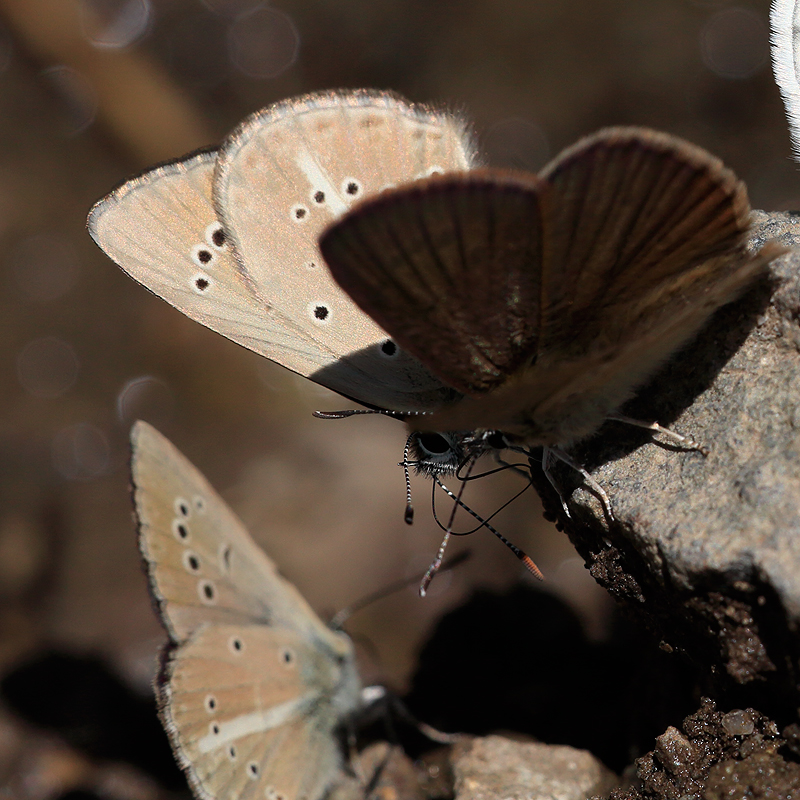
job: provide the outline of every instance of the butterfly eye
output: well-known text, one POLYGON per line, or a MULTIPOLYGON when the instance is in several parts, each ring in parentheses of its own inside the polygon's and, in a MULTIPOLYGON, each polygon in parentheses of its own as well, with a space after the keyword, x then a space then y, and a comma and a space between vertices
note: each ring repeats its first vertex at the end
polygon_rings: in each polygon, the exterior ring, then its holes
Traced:
POLYGON ((308 218, 309 210, 305 205, 297 204, 291 207, 290 216, 293 221, 297 223, 302 223, 308 218))
POLYGON ((342 193, 352 197, 356 197, 362 193, 362 187, 360 182, 353 178, 346 178, 342 184, 342 193))
POLYGON ((420 433, 417 440, 420 446, 427 454, 435 456, 440 456, 449 452, 452 448, 450 441, 442 435, 437 433, 420 433))

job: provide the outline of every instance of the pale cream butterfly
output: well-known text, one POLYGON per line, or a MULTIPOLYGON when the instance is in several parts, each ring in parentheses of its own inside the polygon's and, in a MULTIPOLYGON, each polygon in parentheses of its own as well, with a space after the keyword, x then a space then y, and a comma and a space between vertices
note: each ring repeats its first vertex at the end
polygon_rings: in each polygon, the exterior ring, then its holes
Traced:
POLYGON ((193 465, 166 438, 145 422, 137 422, 132 431, 132 479, 140 548, 146 564, 151 590, 169 637, 156 686, 161 717, 175 753, 196 795, 202 799, 317 800, 345 776, 341 732, 366 705, 371 687, 362 691, 350 638, 326 626, 249 535, 241 522, 193 465))
POLYGON ((772 56, 774 76, 782 97, 789 125, 792 148, 796 158, 800 159, 800 5, 797 0, 773 0, 770 13, 772 56))
POLYGON ((88 217, 88 230, 98 245, 133 278, 190 317, 238 343, 345 396, 373 407, 403 412, 429 411, 455 395, 414 358, 404 352, 338 288, 325 267, 316 242, 321 232, 360 199, 427 175, 471 169, 476 157, 470 133, 460 118, 410 103, 391 93, 360 90, 312 94, 276 103, 245 120, 216 150, 203 151, 155 168, 127 182, 96 203, 88 217))

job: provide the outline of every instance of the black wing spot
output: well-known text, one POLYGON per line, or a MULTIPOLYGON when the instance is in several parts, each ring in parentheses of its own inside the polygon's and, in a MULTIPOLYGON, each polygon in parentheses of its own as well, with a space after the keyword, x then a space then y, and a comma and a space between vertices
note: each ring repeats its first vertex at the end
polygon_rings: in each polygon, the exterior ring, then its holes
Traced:
POLYGON ((329 318, 330 311, 328 307, 322 304, 318 304, 314 306, 312 313, 315 319, 321 322, 325 321, 329 318))
POLYGON ((354 196, 358 194, 360 190, 360 187, 358 183, 354 181, 350 181, 346 183, 346 188, 345 190, 348 195, 354 196))
POLYGON ((220 560, 223 571, 228 572, 230 571, 230 567, 231 547, 227 544, 223 544, 220 549, 220 560))
POLYGON ((322 205, 325 201, 325 193, 319 189, 313 196, 315 202, 322 205))
POLYGON ((186 518, 190 516, 191 509, 187 501, 182 498, 177 498, 175 502, 175 509, 177 513, 186 518))
POLYGON ((199 585, 201 600, 207 603, 214 603, 216 599, 216 591, 214 585, 211 581, 201 581, 199 585))
POLYGON ((179 520, 173 520, 173 532, 177 539, 185 543, 189 538, 189 531, 187 527, 184 523, 179 520))
POLYGON ((197 254, 198 260, 203 264, 208 264, 212 259, 212 255, 210 251, 204 249, 200 249, 197 254))
POLYGON ((195 285, 197 289, 201 292, 205 291, 209 287, 210 283, 206 278, 199 277, 195 279, 195 285))
POLYGON ((292 207, 291 212, 291 216, 294 221, 299 222, 303 221, 307 217, 308 213, 308 209, 303 205, 298 204, 292 207))
POLYGON ((211 238, 214 245, 218 247, 222 247, 225 244, 226 238, 224 231, 220 228, 218 228, 213 231, 211 238))
POLYGON ((396 344, 390 339, 386 339, 380 346, 380 350, 383 355, 389 358, 396 356, 398 352, 398 348, 396 344))
POLYGON ((184 553, 184 564, 187 570, 193 573, 198 573, 200 570, 200 560, 198 556, 191 552, 188 551, 184 553))

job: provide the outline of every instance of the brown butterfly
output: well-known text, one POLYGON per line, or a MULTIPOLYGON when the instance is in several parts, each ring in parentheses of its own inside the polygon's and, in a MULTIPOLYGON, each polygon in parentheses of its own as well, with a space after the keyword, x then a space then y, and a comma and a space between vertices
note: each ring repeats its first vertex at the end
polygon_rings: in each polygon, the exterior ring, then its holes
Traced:
POLYGON ((563 448, 594 433, 606 418, 617 416, 616 410, 670 356, 696 334, 716 309, 736 298, 783 249, 770 242, 754 254, 746 248, 750 208, 744 184, 713 155, 676 137, 642 128, 610 128, 599 131, 564 151, 538 175, 486 169, 426 178, 364 200, 322 234, 319 247, 336 281, 397 343, 461 396, 431 413, 408 419, 417 430, 449 432, 457 458, 499 433, 510 447, 544 446, 545 464, 550 453, 574 464, 563 448), (478 442, 456 453, 466 434, 478 442))

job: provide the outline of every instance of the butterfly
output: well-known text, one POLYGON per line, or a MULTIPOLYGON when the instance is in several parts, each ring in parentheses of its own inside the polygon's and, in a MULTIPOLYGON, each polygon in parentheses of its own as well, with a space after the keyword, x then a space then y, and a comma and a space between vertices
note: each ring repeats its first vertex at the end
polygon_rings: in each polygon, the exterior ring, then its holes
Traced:
MULTIPOLYGON (((351 298, 387 332, 402 350, 414 356, 457 395, 429 414, 410 418, 411 427, 431 431, 487 431, 524 450, 537 445, 554 454, 591 477, 562 449, 593 434, 609 416, 640 424, 618 414, 617 409, 667 359, 699 331, 716 309, 738 297, 783 249, 769 242, 754 254, 747 247, 750 208, 744 184, 716 158, 700 148, 667 134, 641 128, 609 128, 588 136, 561 153, 537 175, 488 169, 434 176, 364 200, 322 234, 320 249, 335 279, 351 298)), ((611 508, 599 485, 590 483, 600 493, 610 517, 611 508)))
POLYGON ((800 11, 797 0, 773 0, 770 15, 773 70, 784 104, 789 124, 792 146, 796 158, 800 158, 800 63, 800 52, 796 32, 800 11))
POLYGON ((194 466, 160 433, 140 420, 132 429, 132 478, 140 548, 148 572, 150 588, 169 638, 156 687, 161 717, 175 753, 197 797, 272 800, 319 800, 332 785, 345 778, 339 730, 362 711, 366 702, 356 668, 352 641, 343 633, 330 629, 320 620, 294 586, 280 576, 274 564, 252 540, 244 526, 194 466))

